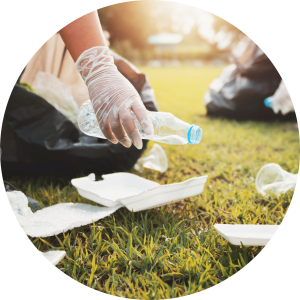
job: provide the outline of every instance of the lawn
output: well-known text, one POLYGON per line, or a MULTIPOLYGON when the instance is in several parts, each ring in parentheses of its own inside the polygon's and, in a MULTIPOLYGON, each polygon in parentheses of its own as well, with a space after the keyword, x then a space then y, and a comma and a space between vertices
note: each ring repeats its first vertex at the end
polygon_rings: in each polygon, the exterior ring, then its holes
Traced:
MULTIPOLYGON (((159 107, 161 111, 168 111, 187 122, 202 126, 204 135, 203 140, 199 145, 176 146, 161 144, 167 154, 169 161, 169 168, 163 175, 155 171, 147 170, 140 176, 164 184, 183 181, 196 176, 209 175, 208 180, 202 194, 168 206, 141 212, 133 213, 124 208, 120 209, 113 215, 91 225, 78 228, 56 237, 30 239, 39 250, 64 249, 67 253, 66 257, 57 265, 58 269, 79 282, 103 292, 118 296, 139 299, 157 299, 172 298, 192 294, 213 286, 233 275, 245 266, 261 251, 262 247, 233 246, 217 234, 213 227, 214 223, 239 224, 281 224, 293 196, 291 191, 279 197, 271 196, 264 198, 255 191, 255 178, 258 171, 262 166, 270 162, 277 163, 290 173, 297 173, 299 161, 299 145, 298 132, 286 129, 292 123, 242 122, 206 118, 202 98, 210 82, 221 73, 221 67, 205 67, 201 68, 183 67, 181 68, 140 68, 147 74, 154 89, 159 107)), ((62 202, 82 202, 94 204, 79 196, 70 183, 70 178, 57 180, 51 183, 47 178, 34 179, 30 178, 22 179, 15 177, 10 180, 28 196, 50 205, 62 202)))

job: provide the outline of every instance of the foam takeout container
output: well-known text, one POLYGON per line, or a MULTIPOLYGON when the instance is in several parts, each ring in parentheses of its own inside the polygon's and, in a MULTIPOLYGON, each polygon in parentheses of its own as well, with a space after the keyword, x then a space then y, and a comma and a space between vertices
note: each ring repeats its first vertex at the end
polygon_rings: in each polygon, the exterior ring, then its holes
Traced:
POLYGON ((107 175, 103 175, 103 180, 95 181, 95 174, 90 174, 89 176, 80 178, 72 179, 71 183, 77 188, 79 194, 84 197, 105 206, 111 207, 123 205, 127 207, 131 211, 139 211, 153 208, 176 202, 186 198, 198 195, 202 192, 208 176, 195 177, 183 182, 165 185, 161 185, 154 181, 148 180, 133 174, 120 172, 107 175))
POLYGON ((241 245, 241 242, 245 246, 265 246, 269 241, 275 233, 279 226, 280 225, 269 225, 237 224, 215 224, 214 226, 218 233, 224 238, 234 245, 241 245))

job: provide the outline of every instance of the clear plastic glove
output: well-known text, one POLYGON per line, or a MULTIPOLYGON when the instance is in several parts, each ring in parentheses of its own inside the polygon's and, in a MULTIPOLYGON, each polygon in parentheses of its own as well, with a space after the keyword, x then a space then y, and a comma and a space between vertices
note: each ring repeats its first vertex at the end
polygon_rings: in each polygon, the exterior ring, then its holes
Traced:
POLYGON ((270 101, 271 105, 270 105, 276 114, 280 112, 284 115, 292 111, 294 111, 294 107, 291 98, 283 81, 282 80, 278 88, 274 94, 274 95, 268 98, 268 101, 270 101))
POLYGON ((96 116, 101 130, 107 139, 116 144, 118 141, 126 147, 130 147, 132 142, 138 149, 142 149, 142 140, 133 119, 132 112, 134 113, 146 134, 153 135, 153 125, 146 109, 138 93, 132 85, 117 69, 114 63, 113 57, 110 55, 108 47, 102 46, 97 46, 83 52, 75 63, 76 69, 86 83, 96 116))

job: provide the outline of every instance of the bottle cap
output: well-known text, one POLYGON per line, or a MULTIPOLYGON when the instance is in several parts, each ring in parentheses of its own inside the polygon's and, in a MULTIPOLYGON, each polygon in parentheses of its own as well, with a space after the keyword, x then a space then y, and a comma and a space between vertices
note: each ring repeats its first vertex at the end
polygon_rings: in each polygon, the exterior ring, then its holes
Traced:
POLYGON ((189 143, 192 144, 199 144, 201 142, 203 134, 202 128, 196 125, 191 125, 191 126, 188 132, 187 138, 189 143))
POLYGON ((272 101, 271 97, 269 97, 264 100, 264 105, 267 107, 271 108, 272 106, 272 101))

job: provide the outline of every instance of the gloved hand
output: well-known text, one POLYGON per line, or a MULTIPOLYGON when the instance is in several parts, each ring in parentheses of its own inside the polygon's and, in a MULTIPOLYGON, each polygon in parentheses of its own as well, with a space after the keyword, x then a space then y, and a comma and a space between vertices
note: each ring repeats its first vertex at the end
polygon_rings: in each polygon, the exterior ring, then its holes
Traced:
POLYGON ((110 55, 108 47, 102 46, 98 46, 87 50, 80 55, 75 64, 76 69, 87 85, 91 101, 101 130, 107 139, 116 144, 118 140, 126 147, 130 147, 132 142, 140 150, 143 144, 138 130, 134 122, 132 111, 133 111, 143 129, 147 135, 152 135, 154 130, 152 123, 145 107, 139 95, 131 83, 119 72, 114 64, 113 57, 110 55))
POLYGON ((276 114, 280 112, 284 115, 292 111, 294 111, 294 107, 291 98, 283 81, 284 80, 282 80, 274 95, 268 98, 268 101, 270 101, 272 109, 276 114))

